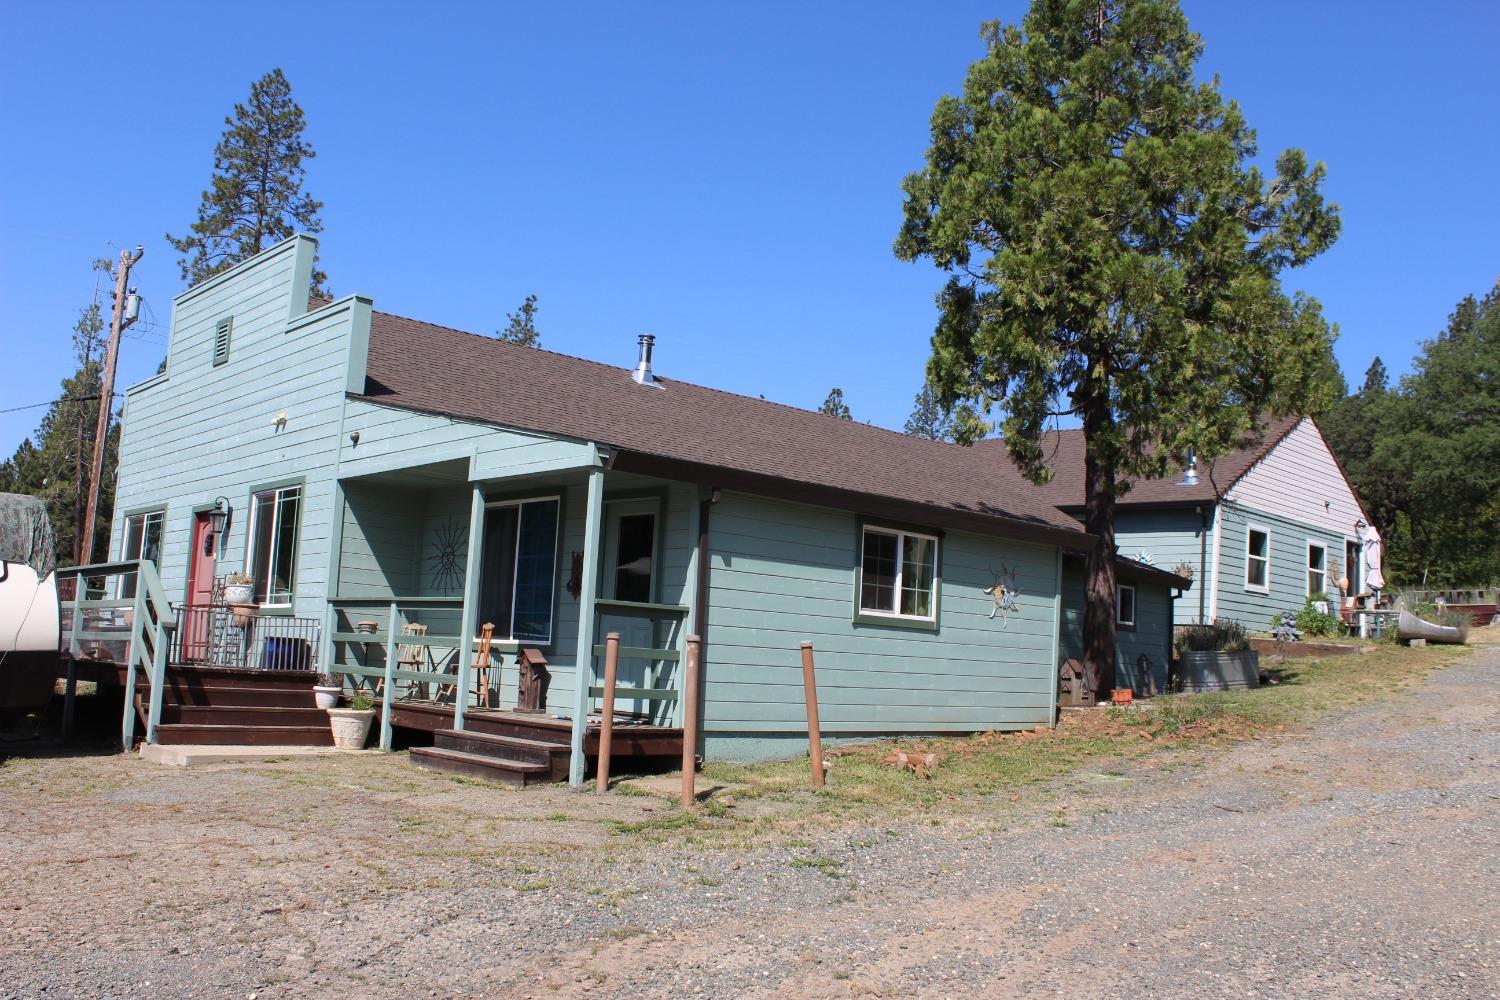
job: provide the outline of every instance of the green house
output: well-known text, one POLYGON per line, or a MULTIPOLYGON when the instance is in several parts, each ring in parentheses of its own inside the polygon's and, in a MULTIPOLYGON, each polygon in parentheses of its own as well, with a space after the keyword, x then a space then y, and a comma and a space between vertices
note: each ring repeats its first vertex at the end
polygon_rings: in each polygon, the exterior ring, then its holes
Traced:
MULTIPOLYGON (((618 712, 640 725, 678 732, 686 710, 699 713, 705 757, 743 759, 803 752, 807 732, 798 644, 813 642, 824 735, 832 739, 1035 727, 1055 719, 1058 665, 1071 627, 1069 559, 1094 544, 1076 520, 1012 468, 989 454, 678 381, 653 371, 650 340, 620 346, 630 365, 611 365, 517 345, 375 311, 369 297, 308 301, 316 241, 299 235, 176 297, 166 370, 126 392, 111 558, 151 560, 180 615, 175 656, 185 664, 211 662, 220 628, 195 610, 222 605, 226 576, 248 574, 263 663, 286 656, 376 691, 383 701, 382 742, 401 727, 465 729, 535 702, 545 681, 547 710, 530 718, 571 731, 573 781, 583 779, 590 715, 598 715, 605 636, 620 635, 618 712), (688 636, 701 636, 702 704, 682 704, 688 636), (488 676, 469 671, 483 625, 494 638, 488 676)), ((1134 569, 1121 657, 1127 676, 1144 650, 1164 670, 1173 593, 1187 581, 1148 567, 1134 569)))

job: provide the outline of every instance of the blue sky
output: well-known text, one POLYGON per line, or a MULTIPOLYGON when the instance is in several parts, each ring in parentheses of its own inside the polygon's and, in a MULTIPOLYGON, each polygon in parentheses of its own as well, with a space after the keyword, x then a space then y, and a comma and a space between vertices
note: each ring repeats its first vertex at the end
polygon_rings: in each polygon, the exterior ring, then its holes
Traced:
MULTIPOLYGON (((0 410, 51 399, 72 367, 68 331, 95 288, 89 260, 143 242, 148 253, 135 274, 151 319, 127 334, 120 384, 149 376, 164 353, 172 297, 183 289, 164 231, 182 232, 193 218, 225 115, 265 70, 283 66, 306 113, 318 158, 309 165, 307 190, 324 201, 323 261, 336 294, 369 293, 380 309, 479 332, 495 331, 528 293, 538 294, 544 347, 629 366, 637 332, 655 332, 659 373, 812 408, 837 384, 859 419, 899 428, 920 385, 941 277, 929 264, 903 265, 889 251, 901 217, 900 179, 921 163, 931 108, 981 52, 976 29, 985 18, 1019 19, 1024 2, 940 3, 589 4, 256 4, 253 17, 236 4, 10 5, 3 16, 7 41, 0 63, 0 296, 6 304, 0 410)), ((1343 331, 1336 353, 1353 384, 1377 353, 1398 373, 1463 294, 1485 290, 1500 274, 1493 248, 1500 228, 1500 112, 1492 69, 1500 6, 1491 2, 1187 2, 1184 7, 1208 44, 1200 71, 1218 74, 1259 132, 1265 159, 1293 145, 1328 163, 1327 193, 1344 208, 1340 244, 1287 282, 1318 297, 1343 331)), ((39 409, 0 414, 0 453, 8 454, 44 413, 39 409)))

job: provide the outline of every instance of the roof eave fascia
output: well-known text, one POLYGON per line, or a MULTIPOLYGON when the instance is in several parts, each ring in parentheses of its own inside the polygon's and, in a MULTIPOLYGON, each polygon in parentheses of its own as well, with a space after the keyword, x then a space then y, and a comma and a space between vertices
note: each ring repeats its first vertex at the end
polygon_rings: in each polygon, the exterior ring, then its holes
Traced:
POLYGON ((1082 551, 1098 545, 1097 539, 1086 532, 1009 517, 886 497, 713 465, 672 458, 618 448, 612 468, 770 497, 948 529, 1005 536, 1082 551))

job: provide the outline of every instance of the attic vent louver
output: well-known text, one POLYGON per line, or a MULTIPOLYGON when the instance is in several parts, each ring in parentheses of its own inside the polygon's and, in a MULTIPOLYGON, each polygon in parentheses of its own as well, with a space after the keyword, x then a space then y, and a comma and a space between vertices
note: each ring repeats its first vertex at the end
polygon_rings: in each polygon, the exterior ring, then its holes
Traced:
POLYGON ((639 356, 638 363, 632 374, 632 379, 639 384, 656 386, 660 387, 659 383, 652 373, 652 356, 655 337, 650 334, 641 334, 638 339, 639 345, 639 356))
POLYGON ((233 319, 227 315, 216 323, 214 332, 212 366, 220 366, 227 362, 229 354, 233 319))

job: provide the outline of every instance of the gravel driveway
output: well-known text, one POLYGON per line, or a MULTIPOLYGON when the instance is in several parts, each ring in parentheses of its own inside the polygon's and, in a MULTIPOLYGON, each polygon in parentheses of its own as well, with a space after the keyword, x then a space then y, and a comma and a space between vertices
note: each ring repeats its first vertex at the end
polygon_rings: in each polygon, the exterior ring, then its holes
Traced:
POLYGON ((7 846, 0 920, 0 997, 907 996, 1497 997, 1500 988, 1500 650, 1491 645, 1384 701, 1323 720, 1315 729, 1214 751, 1162 753, 1007 796, 977 800, 957 817, 847 829, 748 850, 651 843, 647 832, 669 827, 674 811, 658 799, 612 795, 600 800, 561 789, 499 790, 416 771, 399 757, 343 758, 173 771, 121 757, 10 759, 0 771, 0 831, 7 846))

